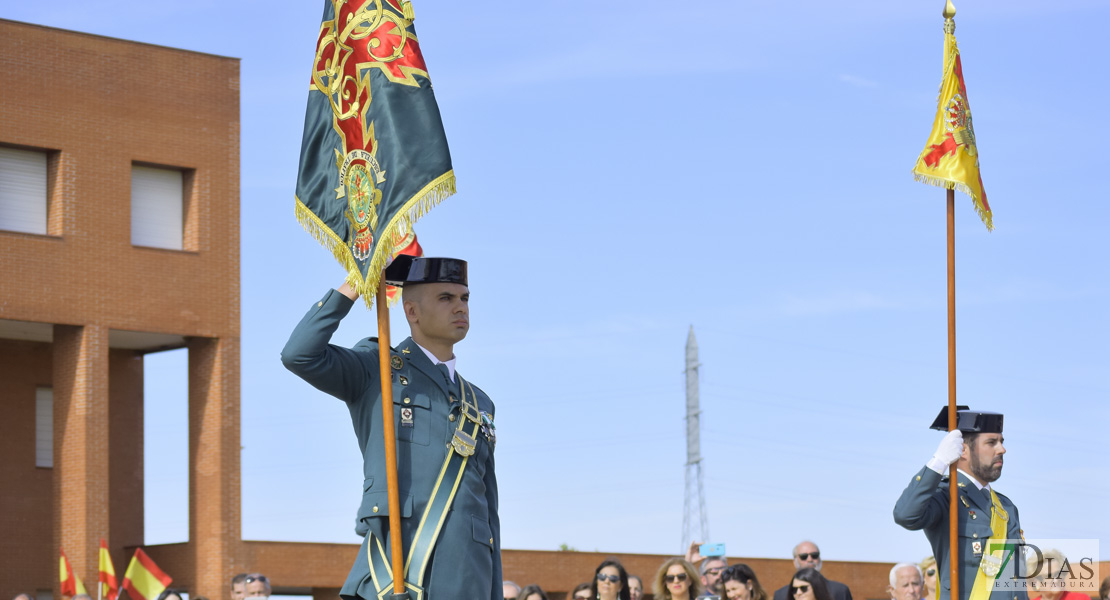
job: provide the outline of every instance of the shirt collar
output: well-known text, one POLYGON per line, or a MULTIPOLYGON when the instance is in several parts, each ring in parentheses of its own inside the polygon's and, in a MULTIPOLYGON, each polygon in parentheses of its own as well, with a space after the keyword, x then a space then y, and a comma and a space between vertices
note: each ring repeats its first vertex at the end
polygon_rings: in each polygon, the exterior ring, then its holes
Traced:
POLYGON ((453 355, 449 361, 441 361, 430 351, 414 341, 413 343, 419 347, 433 364, 434 365, 445 364, 450 374, 452 384, 455 380, 456 356, 453 355))

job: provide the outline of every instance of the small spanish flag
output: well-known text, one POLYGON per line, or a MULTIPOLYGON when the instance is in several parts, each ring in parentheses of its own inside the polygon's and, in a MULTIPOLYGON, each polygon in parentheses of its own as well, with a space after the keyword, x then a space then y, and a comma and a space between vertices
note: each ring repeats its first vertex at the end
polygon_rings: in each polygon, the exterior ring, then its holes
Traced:
POLYGON ((74 596, 78 594, 87 594, 86 589, 80 579, 73 570, 65 554, 64 550, 60 550, 59 570, 60 582, 60 594, 67 596, 74 596))
POLYGON ((154 600, 172 583, 172 578, 162 571, 140 547, 135 553, 124 575, 123 588, 127 590, 132 600, 154 600))
POLYGON ((981 178, 978 152, 961 60, 954 33, 954 8, 949 1, 945 10, 945 61, 937 112, 929 138, 913 169, 915 180, 945 188, 958 190, 970 196, 977 212, 989 231, 993 229, 992 214, 981 178))
POLYGON ((100 541, 98 575, 98 580, 101 587, 101 597, 105 600, 114 600, 118 597, 119 591, 119 585, 111 558, 105 541, 102 537, 100 541))

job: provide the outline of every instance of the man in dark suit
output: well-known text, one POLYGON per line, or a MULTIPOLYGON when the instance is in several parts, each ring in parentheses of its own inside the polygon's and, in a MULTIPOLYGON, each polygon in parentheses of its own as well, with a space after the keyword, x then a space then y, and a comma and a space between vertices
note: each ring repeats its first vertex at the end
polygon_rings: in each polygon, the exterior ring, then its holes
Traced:
MULTIPOLYGON (((939 575, 939 599, 946 600, 950 597, 949 485, 946 477, 952 464, 956 465, 959 504, 957 510, 959 589, 958 597, 964 600, 1026 600, 1028 596, 1018 581, 1013 583, 1024 571, 1024 559, 1004 544, 1005 540, 1020 540, 1022 536, 1016 506, 1005 496, 994 491, 990 484, 1000 478, 1005 450, 1002 437, 1003 414, 971 411, 961 405, 957 413, 957 427, 945 436, 933 457, 914 477, 898 499, 893 512, 895 522, 909 530, 924 530, 936 558, 939 575), (996 581, 1009 586, 995 587, 996 581)), ((932 429, 947 430, 947 412, 945 408, 933 423, 932 429)))
POLYGON ((340 594, 347 600, 374 600, 392 593, 391 546, 397 539, 390 530, 382 418, 379 352, 389 351, 392 380, 403 550, 405 554, 405 583, 412 600, 454 598, 502 600, 502 577, 496 479, 494 472, 494 405, 485 393, 462 378, 455 368, 454 346, 469 332, 469 296, 465 261, 445 258, 415 258, 400 256, 386 271, 386 280, 403 288, 403 307, 412 335, 393 349, 380 349, 376 338, 366 338, 350 349, 329 344, 330 338, 359 295, 348 283, 327 293, 299 322, 282 352, 283 365, 313 386, 346 402, 363 459, 363 494, 355 531, 365 539, 340 594))
MULTIPOLYGON (((795 569, 813 568, 819 571, 822 565, 821 555, 819 549, 814 542, 807 540, 796 545, 792 552, 795 569)), ((827 578, 828 589, 834 600, 852 600, 852 595, 847 585, 827 578)), ((774 600, 787 600, 790 584, 777 589, 774 593, 774 600)))

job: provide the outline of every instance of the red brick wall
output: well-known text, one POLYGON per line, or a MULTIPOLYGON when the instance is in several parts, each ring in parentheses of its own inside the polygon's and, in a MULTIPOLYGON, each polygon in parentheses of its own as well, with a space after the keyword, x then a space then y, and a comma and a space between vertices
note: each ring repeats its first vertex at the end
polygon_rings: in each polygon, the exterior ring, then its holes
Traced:
POLYGON ((109 497, 109 525, 110 553, 121 578, 130 555, 123 553, 123 547, 139 545, 143 543, 144 503, 143 473, 144 463, 144 432, 143 359, 141 353, 125 350, 111 350, 109 365, 109 437, 107 441, 109 450, 109 477, 111 493, 109 497))
POLYGON ((52 469, 35 468, 35 400, 37 387, 52 387, 51 344, 0 339, 0 457, 0 532, 0 562, 4 572, 0 579, 0 598, 10 598, 22 591, 32 592, 36 589, 48 589, 57 577, 57 557, 53 549, 51 526, 53 512, 52 469))
POLYGON ((214 337, 239 336, 239 93, 237 60, 0 20, 0 77, 20 83, 0 87, 0 144, 59 151, 53 202, 62 208, 47 228, 61 235, 47 236, 0 232, 0 282, 0 318, 77 325, 96 323, 110 328, 214 337), (194 170, 186 239, 194 239, 191 251, 174 251, 130 246, 130 172, 134 161, 194 170))
MULTIPOLYGON (((200 437, 191 438, 190 457, 203 472, 192 546, 215 558, 212 581, 230 576, 239 535, 239 60, 0 20, 0 78, 17 84, 0 86, 0 145, 48 150, 48 236, 0 231, 0 319, 55 324, 53 345, 0 340, 0 376, 11 373, 0 388, 0 418, 19 433, 0 442, 13 447, 0 464, 0 518, 5 525, 0 541, 0 596, 57 586, 57 548, 62 545, 85 583, 95 580, 98 539, 106 536, 120 576, 129 557, 124 548, 143 542, 142 359, 131 351, 108 348, 111 330, 175 334, 218 349, 208 379, 196 379, 200 437), (131 246, 130 185, 133 163, 180 168, 185 172, 184 252, 131 246), (55 469, 33 470, 34 384, 55 388, 55 469)), ((183 570, 191 564, 161 566, 183 570)))

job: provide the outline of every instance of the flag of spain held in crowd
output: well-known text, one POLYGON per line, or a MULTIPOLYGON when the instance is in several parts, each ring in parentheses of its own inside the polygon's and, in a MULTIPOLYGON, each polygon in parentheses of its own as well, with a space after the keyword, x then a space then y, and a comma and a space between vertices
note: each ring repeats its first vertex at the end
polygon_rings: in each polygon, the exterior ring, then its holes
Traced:
POLYGON ((455 192, 455 179, 441 118, 413 23, 412 5, 407 0, 325 0, 311 73, 296 192, 296 215, 300 223, 345 266, 348 282, 358 290, 368 305, 372 302, 382 271, 395 250, 394 241, 407 239, 417 218, 455 192))
POLYGON ((60 550, 59 568, 60 586, 60 594, 67 596, 74 596, 80 594, 87 594, 87 591, 83 583, 73 570, 65 554, 64 550, 60 550))
POLYGON ((118 597, 119 591, 119 585, 111 558, 105 541, 102 537, 100 541, 98 571, 98 579, 102 593, 100 597, 106 600, 114 600, 118 597))
POLYGON ((945 53, 943 77, 940 90, 937 112, 929 138, 913 169, 915 180, 949 189, 958 190, 970 196, 978 213, 988 230, 993 230, 992 214, 982 182, 978 153, 960 55, 954 34, 954 21, 955 9, 949 0, 944 12, 945 22, 945 53))
POLYGON ((124 575, 123 588, 127 590, 132 600, 154 600, 172 583, 172 578, 160 569, 154 562, 140 547, 135 553, 124 575))

